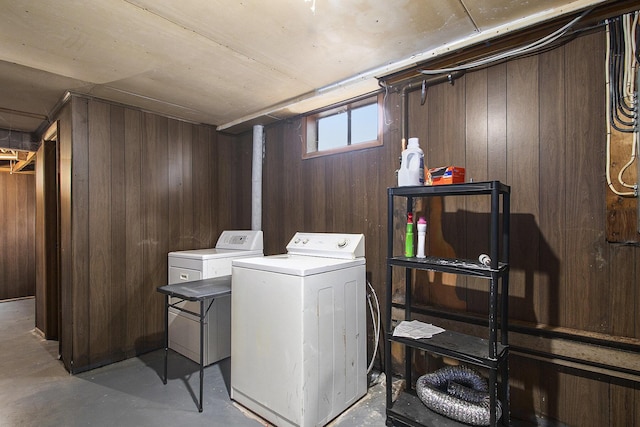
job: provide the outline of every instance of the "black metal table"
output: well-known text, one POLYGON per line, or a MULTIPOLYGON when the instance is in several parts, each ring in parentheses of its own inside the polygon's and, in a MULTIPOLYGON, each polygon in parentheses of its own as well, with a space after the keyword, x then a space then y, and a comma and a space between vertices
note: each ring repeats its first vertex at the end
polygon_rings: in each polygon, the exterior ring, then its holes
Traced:
POLYGON ((200 322, 200 384, 198 410, 202 413, 204 359, 203 355, 204 339, 204 320, 215 298, 226 296, 231 294, 231 275, 194 281, 161 286, 157 288, 157 291, 165 295, 165 318, 164 373, 163 383, 167 384, 168 335, 168 318, 169 308, 172 307, 182 312, 188 313, 199 318, 200 322), (195 301, 200 302, 200 313, 193 312, 177 305, 184 301, 195 301), (174 297, 180 300, 170 304, 170 297, 174 297), (208 305, 205 310, 205 305, 209 299, 208 305))

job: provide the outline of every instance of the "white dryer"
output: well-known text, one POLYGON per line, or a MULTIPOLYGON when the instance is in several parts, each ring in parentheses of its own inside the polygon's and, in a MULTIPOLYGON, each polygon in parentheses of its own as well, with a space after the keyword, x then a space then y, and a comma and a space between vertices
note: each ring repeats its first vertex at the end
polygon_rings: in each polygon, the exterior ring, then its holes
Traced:
POLYGON ((364 254, 364 235, 357 234, 296 233, 287 246, 288 254, 253 258, 236 259, 232 263, 232 313, 231 398, 277 426, 321 426, 326 424, 366 394, 366 270, 364 254))
MULTIPOLYGON (((168 256, 168 284, 172 284, 231 275, 231 263, 234 258, 263 256, 263 231, 247 230, 228 230, 221 233, 215 248, 170 252, 168 256)), ((209 308, 204 325, 204 367, 230 356, 231 312, 231 301, 229 296, 215 299, 209 308)), ((200 363, 200 325, 198 317, 174 308, 169 308, 169 347, 196 362, 200 363)), ((199 315, 200 311, 200 303, 184 301, 177 305, 199 315)), ((170 304, 177 303, 178 299, 171 297, 170 304)))

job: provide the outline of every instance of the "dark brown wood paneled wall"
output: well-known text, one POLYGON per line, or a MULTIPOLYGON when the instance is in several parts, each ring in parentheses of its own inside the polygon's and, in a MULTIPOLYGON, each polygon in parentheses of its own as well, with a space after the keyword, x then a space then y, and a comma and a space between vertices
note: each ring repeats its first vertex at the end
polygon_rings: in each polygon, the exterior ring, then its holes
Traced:
POLYGON ((35 295, 35 174, 18 174, 0 173, 0 300, 31 296, 35 295))
POLYGON ((54 139, 42 142, 37 152, 36 171, 36 231, 35 235, 36 255, 36 288, 35 327, 48 339, 57 340, 59 333, 59 297, 58 274, 57 242, 58 238, 57 173, 57 143, 54 139))
MULTIPOLYGON (((516 418, 544 417, 569 425, 591 426, 616 425, 640 426, 640 392, 637 353, 640 343, 640 247, 606 243, 605 226, 605 116, 604 35, 602 31, 580 37, 554 50, 468 73, 454 83, 430 87, 425 105, 420 106, 420 92, 409 93, 409 136, 419 137, 429 167, 453 165, 466 167, 467 180, 501 180, 512 187, 510 316, 519 333, 511 333, 514 349, 511 365, 513 414, 516 418), (616 361, 600 355, 602 349, 585 341, 595 341, 615 352, 616 361), (564 339, 534 335, 536 330, 566 334, 564 339), (579 345, 579 350, 570 350, 571 345, 579 345)), ((364 232, 366 241, 367 274, 380 299, 385 305, 386 187, 395 185, 400 151, 400 95, 392 92, 385 97, 385 138, 383 147, 305 160, 301 159, 301 122, 294 120, 267 127, 264 171, 264 225, 266 254, 282 253, 294 231, 364 232)), ((440 224, 444 241, 458 256, 476 258, 488 237, 479 231, 487 221, 488 204, 484 198, 444 199, 442 209, 442 223, 431 224, 430 234, 440 224)), ((414 300, 477 313, 486 312, 486 282, 475 279, 454 278, 454 287, 446 284, 448 277, 436 283, 426 275, 416 277, 414 300)), ((437 206, 420 207, 426 215, 437 210, 437 206)), ((435 250, 434 236, 430 235, 431 249, 435 250)))
POLYGON ((167 283, 167 253, 171 251, 213 247, 222 229, 250 228, 249 196, 251 179, 250 169, 240 167, 251 162, 251 148, 246 142, 219 135, 211 127, 191 124, 97 100, 74 96, 60 112, 61 191, 62 358, 70 372, 78 372, 158 348, 163 344, 164 302, 156 287, 167 283))

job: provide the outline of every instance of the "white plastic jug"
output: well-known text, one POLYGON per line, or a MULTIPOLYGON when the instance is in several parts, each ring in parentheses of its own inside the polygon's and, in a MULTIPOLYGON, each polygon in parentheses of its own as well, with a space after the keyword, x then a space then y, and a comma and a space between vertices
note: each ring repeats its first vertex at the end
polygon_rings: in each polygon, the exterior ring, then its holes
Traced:
POLYGON ((424 185, 424 156, 423 152, 419 146, 419 138, 409 138, 407 148, 402 153, 401 166, 398 172, 398 186, 413 186, 424 185))

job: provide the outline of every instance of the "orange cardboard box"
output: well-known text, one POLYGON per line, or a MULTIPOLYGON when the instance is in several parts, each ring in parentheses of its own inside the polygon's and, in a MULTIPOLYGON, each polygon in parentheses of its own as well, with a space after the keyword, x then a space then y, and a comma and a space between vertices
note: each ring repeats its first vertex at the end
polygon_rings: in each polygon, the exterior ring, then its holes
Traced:
POLYGON ((425 181, 427 182, 431 181, 431 185, 441 185, 459 183, 465 183, 465 168, 453 166, 446 167, 432 168, 428 170, 430 177, 425 181))

